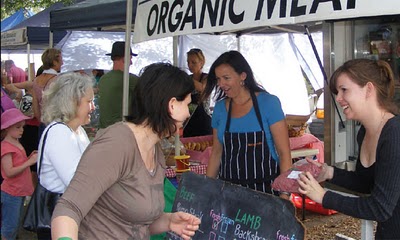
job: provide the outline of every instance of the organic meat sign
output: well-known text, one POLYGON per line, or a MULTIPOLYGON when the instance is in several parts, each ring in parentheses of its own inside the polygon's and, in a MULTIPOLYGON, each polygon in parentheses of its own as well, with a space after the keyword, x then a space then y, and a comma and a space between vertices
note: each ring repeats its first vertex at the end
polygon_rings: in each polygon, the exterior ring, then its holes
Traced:
POLYGON ((327 20, 333 20, 358 17, 398 14, 398 9, 400 9, 400 1, 394 0, 381 0, 377 1, 365 0, 139 0, 137 6, 134 29, 134 42, 136 43, 152 39, 189 34, 206 33, 231 32, 240 31, 244 29, 290 24, 309 23, 317 22, 327 20))
MULTIPOLYGON (((200 218, 201 222, 200 228, 192 239, 211 240, 237 240, 241 239, 252 240, 278 239, 279 240, 297 240, 304 239, 304 227, 298 220, 295 215, 295 208, 291 202, 272 195, 259 192, 246 188, 203 176, 190 172, 186 172, 182 176, 173 206, 173 212, 178 211, 188 212, 200 218)), ((181 238, 170 231, 168 234, 168 239, 176 240, 181 238)))

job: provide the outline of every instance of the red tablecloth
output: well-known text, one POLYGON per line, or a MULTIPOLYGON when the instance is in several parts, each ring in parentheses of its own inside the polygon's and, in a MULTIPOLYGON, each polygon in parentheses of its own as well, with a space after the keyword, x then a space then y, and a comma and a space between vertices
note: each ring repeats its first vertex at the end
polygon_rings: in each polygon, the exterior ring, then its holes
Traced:
POLYGON ((314 136, 315 135, 309 134, 304 134, 303 136, 297 137, 293 137, 289 138, 290 142, 290 149, 293 150, 304 148, 308 148, 317 149, 320 151, 317 155, 318 162, 324 163, 324 143, 314 136))
MULTIPOLYGON (((205 175, 206 173, 207 165, 200 164, 202 165, 193 165, 189 167, 190 169, 190 171, 195 172, 195 173, 205 175)), ((176 173, 174 169, 169 167, 168 167, 165 172, 165 176, 169 178, 172 178, 176 176, 176 173)))

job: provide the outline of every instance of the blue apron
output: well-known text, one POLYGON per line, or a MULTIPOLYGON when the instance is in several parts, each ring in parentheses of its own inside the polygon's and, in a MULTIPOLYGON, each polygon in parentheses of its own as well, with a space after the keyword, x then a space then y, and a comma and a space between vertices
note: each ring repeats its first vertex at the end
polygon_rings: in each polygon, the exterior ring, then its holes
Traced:
POLYGON ((219 169, 219 179, 244 186, 255 190, 272 194, 277 195, 280 193, 271 189, 271 185, 273 181, 279 174, 279 166, 278 162, 272 158, 265 136, 260 112, 257 99, 254 93, 251 93, 253 104, 261 130, 262 131, 239 133, 230 132, 231 112, 232 105, 230 100, 226 125, 223 142, 223 150, 220 168, 219 169))

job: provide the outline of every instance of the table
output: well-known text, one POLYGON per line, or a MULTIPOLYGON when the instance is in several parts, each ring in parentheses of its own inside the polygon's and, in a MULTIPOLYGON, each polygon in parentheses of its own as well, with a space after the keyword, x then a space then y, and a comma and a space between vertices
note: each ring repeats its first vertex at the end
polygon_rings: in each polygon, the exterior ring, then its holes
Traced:
MULTIPOLYGON (((194 172, 198 174, 204 175, 206 174, 207 166, 206 164, 199 164, 195 165, 192 165, 189 167, 190 171, 194 172)), ((165 176, 169 178, 173 178, 176 177, 176 173, 174 168, 168 167, 165 172, 165 176)))

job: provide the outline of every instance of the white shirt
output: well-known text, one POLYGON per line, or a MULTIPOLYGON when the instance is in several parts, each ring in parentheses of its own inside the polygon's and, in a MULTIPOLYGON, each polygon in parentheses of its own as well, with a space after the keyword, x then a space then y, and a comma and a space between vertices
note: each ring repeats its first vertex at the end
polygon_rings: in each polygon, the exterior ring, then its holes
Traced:
POLYGON ((52 192, 63 193, 69 184, 75 172, 82 155, 90 142, 85 130, 80 126, 76 132, 73 132, 66 124, 58 124, 51 126, 56 122, 52 122, 45 129, 40 140, 38 151, 37 170, 39 175, 41 151, 44 136, 50 125, 51 127, 47 135, 42 162, 42 168, 40 171, 39 181, 43 187, 52 192))

